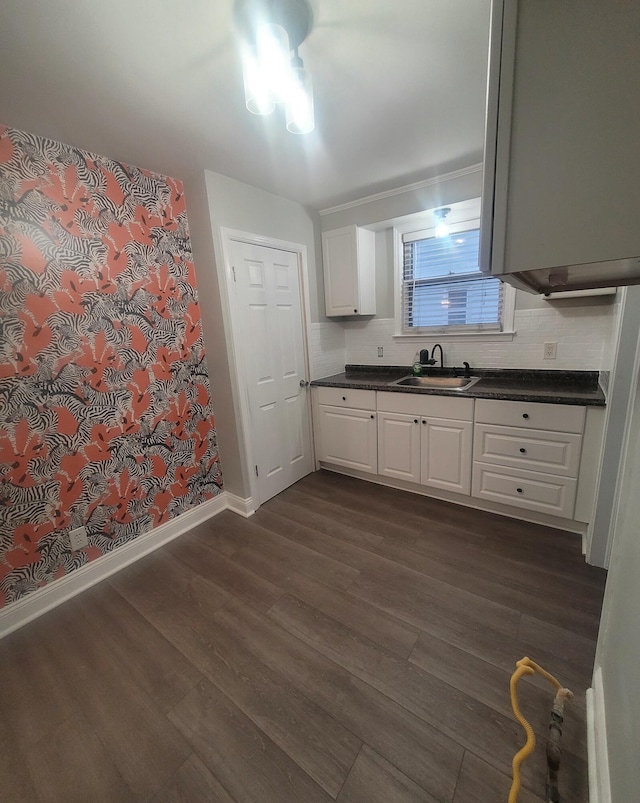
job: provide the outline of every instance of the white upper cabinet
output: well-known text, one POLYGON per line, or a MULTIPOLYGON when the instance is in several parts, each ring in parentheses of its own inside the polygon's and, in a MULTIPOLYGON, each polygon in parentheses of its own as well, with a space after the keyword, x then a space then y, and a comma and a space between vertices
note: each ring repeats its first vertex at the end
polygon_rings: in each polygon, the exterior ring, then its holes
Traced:
POLYGON ((497 276, 517 277, 514 283, 531 290, 572 289, 634 283, 640 280, 640 227, 637 220, 640 207, 640 93, 638 79, 640 72, 640 3, 616 0, 493 0, 481 236, 481 268, 497 276))
POLYGON ((375 232, 352 225, 324 232, 322 236, 326 313, 327 317, 336 316, 375 315, 375 232))

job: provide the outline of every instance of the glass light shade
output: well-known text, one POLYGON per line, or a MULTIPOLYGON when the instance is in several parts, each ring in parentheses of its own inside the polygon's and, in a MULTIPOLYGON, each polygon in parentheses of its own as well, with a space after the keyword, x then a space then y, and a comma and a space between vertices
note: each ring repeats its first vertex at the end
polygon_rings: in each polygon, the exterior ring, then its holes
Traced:
POLYGON ((435 236, 438 238, 444 237, 449 235, 450 230, 448 225, 442 219, 437 225, 435 229, 435 236))
POLYGON ((304 134, 311 132, 315 127, 314 114, 314 107, 311 74, 302 66, 291 66, 291 82, 289 95, 286 102, 286 126, 289 133, 304 134))
POLYGON ((259 115, 267 115, 274 111, 275 105, 272 99, 264 74, 261 70, 255 55, 247 46, 243 51, 242 56, 244 86, 246 107, 251 113, 259 115))
POLYGON ((285 102, 289 89, 290 79, 290 53, 289 38, 285 29, 279 25, 270 23, 259 25, 256 35, 256 56, 257 66, 262 76, 262 80, 268 88, 268 94, 272 104, 285 102))

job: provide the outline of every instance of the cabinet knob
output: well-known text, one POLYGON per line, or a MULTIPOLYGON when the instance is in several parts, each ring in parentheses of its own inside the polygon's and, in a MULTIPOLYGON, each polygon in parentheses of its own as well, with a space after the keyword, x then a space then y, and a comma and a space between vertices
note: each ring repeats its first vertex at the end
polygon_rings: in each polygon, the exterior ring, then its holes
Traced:
POLYGON ((373 419, 375 418, 374 414, 372 414, 371 413, 370 418, 373 419))
POLYGON ((354 309, 354 313, 356 313, 357 315, 358 310, 356 309, 354 309))
POLYGON ((342 396, 342 400, 345 401, 346 401, 346 396, 342 396))
POLYGON ((522 417, 524 418, 522 419, 527 419, 529 418, 529 414, 527 413, 523 413, 522 417))
POLYGON ((517 488, 517 493, 521 494, 523 493, 523 489, 521 488, 517 488))
POLYGON ((418 419, 416 418, 415 420, 414 418, 414 422, 415 424, 419 423, 418 419))
POLYGON ((422 424, 425 425, 427 424, 427 420, 426 419, 422 419, 422 424))
POLYGON ((519 449, 520 453, 525 454, 526 454, 526 449, 523 447, 522 447, 519 449))

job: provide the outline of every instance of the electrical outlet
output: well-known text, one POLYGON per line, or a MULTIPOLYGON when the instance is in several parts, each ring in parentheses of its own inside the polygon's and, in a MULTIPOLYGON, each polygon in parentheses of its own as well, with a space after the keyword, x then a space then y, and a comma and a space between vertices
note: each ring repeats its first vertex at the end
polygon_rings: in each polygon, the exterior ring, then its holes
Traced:
POLYGON ((378 357, 383 357, 383 347, 381 346, 380 345, 377 349, 378 357))
POLYGON ((86 527, 82 526, 70 531, 69 536, 70 545, 72 550, 76 551, 88 545, 88 539, 86 527))
POLYGON ((545 342, 544 345, 544 360, 551 360, 556 359, 557 355, 557 342, 545 342))

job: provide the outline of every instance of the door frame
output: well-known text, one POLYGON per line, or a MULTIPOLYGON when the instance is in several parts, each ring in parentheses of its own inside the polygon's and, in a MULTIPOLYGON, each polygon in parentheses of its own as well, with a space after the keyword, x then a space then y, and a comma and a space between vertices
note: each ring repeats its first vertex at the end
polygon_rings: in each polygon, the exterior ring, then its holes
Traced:
MULTIPOLYGON (((311 374, 310 367, 309 334, 311 326, 307 245, 221 226, 220 230, 229 315, 232 358, 230 368, 238 390, 239 412, 239 440, 241 452, 246 464, 251 495, 251 507, 253 512, 260 506, 259 485, 253 469, 256 464, 252 440, 248 435, 252 428, 244 351, 240 343, 242 318, 235 287, 232 260, 232 249, 234 241, 290 252, 297 255, 303 335, 303 353, 306 379, 310 382, 311 374)), ((310 454, 312 466, 316 466, 313 429, 311 394, 308 388, 306 402, 309 419, 310 454)))

